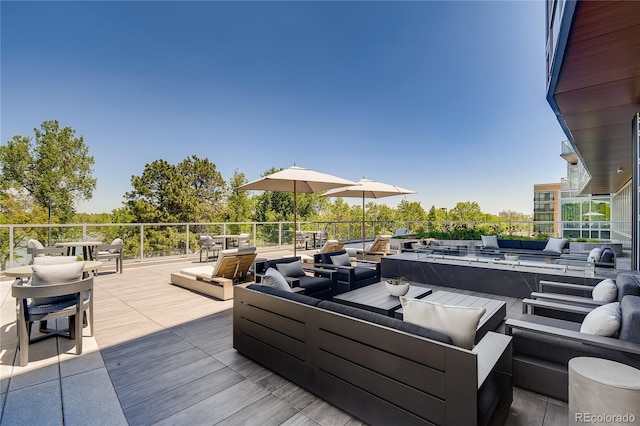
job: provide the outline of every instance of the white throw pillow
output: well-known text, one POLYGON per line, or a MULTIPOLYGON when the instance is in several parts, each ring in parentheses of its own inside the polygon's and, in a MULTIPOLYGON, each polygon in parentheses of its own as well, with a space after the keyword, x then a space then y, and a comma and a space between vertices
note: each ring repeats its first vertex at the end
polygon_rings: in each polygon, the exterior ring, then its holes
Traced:
POLYGON ((618 296, 618 290, 614 280, 610 279, 605 279, 596 285, 592 292, 592 297, 594 301, 598 302, 611 303, 616 301, 618 296))
POLYGON ((402 296, 400 299, 403 309, 403 321, 425 327, 448 335, 456 346, 462 347, 468 349, 473 348, 476 331, 480 320, 487 310, 483 307, 472 307, 441 305, 441 304, 425 300, 409 298, 402 296))
POLYGON ((617 335, 621 324, 621 312, 619 303, 617 302, 601 306, 588 313, 582 323, 580 331, 581 333, 604 336, 611 337, 617 335))
POLYGON ((550 238, 547 243, 543 251, 550 252, 558 253, 562 253, 563 248, 566 244, 567 240, 562 238, 550 238))
POLYGON ((591 250, 588 256, 588 262, 599 262, 601 257, 602 251, 602 249, 600 248, 595 248, 591 250))
POLYGON ((261 280, 260 284, 264 286, 273 287, 277 288, 282 290, 292 292, 291 287, 282 274, 275 269, 270 267, 267 270, 261 280))
POLYGON ((499 248, 498 242, 497 240, 497 236, 493 235, 495 236, 481 236, 483 248, 499 248))

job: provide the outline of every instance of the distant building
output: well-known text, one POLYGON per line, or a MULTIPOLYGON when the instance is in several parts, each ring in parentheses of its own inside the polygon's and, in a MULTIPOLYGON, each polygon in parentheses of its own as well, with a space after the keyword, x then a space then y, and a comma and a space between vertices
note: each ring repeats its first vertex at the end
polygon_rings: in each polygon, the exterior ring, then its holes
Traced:
POLYGON ((535 234, 544 233, 553 236, 560 236, 559 229, 560 215, 559 202, 561 183, 549 183, 547 184, 538 184, 534 185, 534 203, 533 218, 534 222, 533 230, 535 234))

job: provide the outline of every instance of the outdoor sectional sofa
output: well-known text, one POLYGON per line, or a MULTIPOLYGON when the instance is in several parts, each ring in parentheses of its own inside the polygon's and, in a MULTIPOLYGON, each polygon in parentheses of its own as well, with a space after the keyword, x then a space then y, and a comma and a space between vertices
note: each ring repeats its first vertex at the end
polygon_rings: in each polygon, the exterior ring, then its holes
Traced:
POLYGON ((393 318, 328 301, 324 301, 300 294, 254 284, 247 287, 236 287, 233 314, 233 346, 239 352, 323 399, 369 424, 430 424, 453 425, 503 424, 508 414, 512 399, 511 360, 511 337, 490 331, 472 350, 452 346, 450 336, 393 318))
POLYGON ((640 296, 639 277, 628 274, 620 274, 616 281, 619 294, 623 293, 620 304, 621 317, 619 334, 614 337, 607 337, 581 333, 581 323, 538 315, 525 314, 519 319, 508 319, 505 325, 506 332, 513 336, 513 373, 514 385, 565 401, 568 399, 568 361, 574 357, 587 356, 607 359, 640 368, 640 296))

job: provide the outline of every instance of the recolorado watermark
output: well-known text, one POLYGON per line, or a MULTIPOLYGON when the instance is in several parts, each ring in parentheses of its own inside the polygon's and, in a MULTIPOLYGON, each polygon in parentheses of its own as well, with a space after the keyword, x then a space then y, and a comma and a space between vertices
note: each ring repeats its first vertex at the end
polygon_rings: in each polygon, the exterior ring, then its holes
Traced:
POLYGON ((636 422, 636 415, 628 413, 624 414, 609 414, 605 413, 601 414, 590 413, 584 412, 586 413, 575 413, 575 423, 595 423, 618 424, 631 424, 636 422))

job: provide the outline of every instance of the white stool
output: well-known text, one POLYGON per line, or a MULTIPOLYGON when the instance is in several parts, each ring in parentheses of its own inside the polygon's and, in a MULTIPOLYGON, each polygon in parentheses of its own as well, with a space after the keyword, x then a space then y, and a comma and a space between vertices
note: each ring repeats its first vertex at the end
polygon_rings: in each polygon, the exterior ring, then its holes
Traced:
POLYGON ((568 425, 589 424, 593 425, 628 424, 635 424, 640 421, 640 370, 624 364, 604 359, 588 357, 578 357, 570 360, 568 365, 569 389, 569 416, 568 425))

